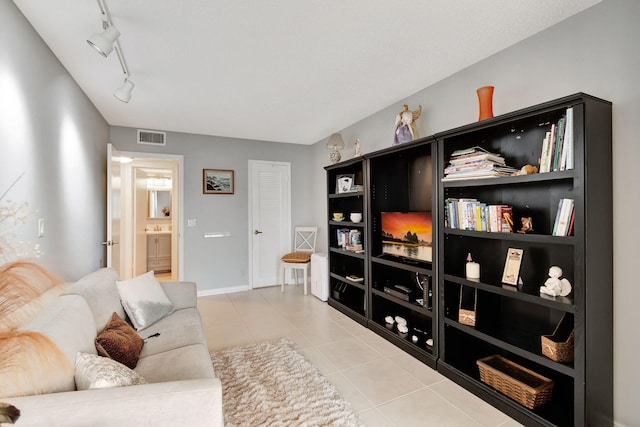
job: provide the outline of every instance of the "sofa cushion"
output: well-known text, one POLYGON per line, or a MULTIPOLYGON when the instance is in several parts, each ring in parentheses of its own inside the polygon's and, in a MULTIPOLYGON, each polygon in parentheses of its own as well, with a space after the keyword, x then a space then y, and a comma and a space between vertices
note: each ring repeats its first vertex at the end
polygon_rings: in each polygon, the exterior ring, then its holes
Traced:
POLYGON ((78 352, 75 365, 75 380, 77 389, 82 390, 117 387, 144 384, 148 382, 139 374, 120 363, 112 359, 92 354, 78 352))
POLYGON ((122 281, 116 281, 117 288, 123 305, 126 312, 133 324, 136 330, 141 331, 169 314, 173 311, 173 307, 156 278, 153 271, 149 272, 131 279, 122 281))
POLYGON ((145 340, 140 357, 143 357, 194 344, 204 344, 206 341, 200 315, 196 308, 176 310, 170 315, 162 319, 140 333, 145 340))
POLYGON ((144 341, 130 325, 122 319, 114 312, 110 321, 99 335, 95 339, 96 348, 99 355, 110 358, 126 366, 131 369, 135 368, 144 344, 144 341))
MULTIPOLYGON (((64 375, 49 392, 68 391, 75 390, 75 383, 73 369, 77 352, 97 354, 94 342, 96 336, 95 323, 92 313, 85 299, 78 295, 61 295, 56 301, 46 306, 32 319, 20 327, 20 331, 28 331, 39 332, 51 340, 66 358, 69 371, 62 366, 57 374, 64 375)), ((28 394, 36 394, 39 390, 35 390, 28 394)))
POLYGON ((91 273, 83 277, 76 282, 70 285, 67 293, 80 295, 85 298, 94 316, 96 327, 96 333, 102 331, 111 318, 112 313, 116 312, 120 318, 125 318, 125 312, 120 300, 120 296, 115 283, 119 278, 117 271, 111 268, 102 268, 91 273))
POLYGON ((140 358, 136 367, 135 371, 139 373, 150 383, 191 379, 214 378, 213 366, 211 361, 210 354, 205 344, 194 344, 155 354, 140 358))

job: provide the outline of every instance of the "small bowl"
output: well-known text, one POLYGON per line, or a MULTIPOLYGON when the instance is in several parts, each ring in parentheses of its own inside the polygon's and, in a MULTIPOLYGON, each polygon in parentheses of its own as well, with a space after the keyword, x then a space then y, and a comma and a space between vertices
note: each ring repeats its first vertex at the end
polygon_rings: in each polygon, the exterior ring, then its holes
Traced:
POLYGON ((333 215, 333 219, 339 221, 341 221, 344 217, 343 213, 334 212, 333 215))
POLYGON ((357 223, 361 221, 362 219, 362 214, 360 213, 351 213, 350 216, 350 220, 355 223, 357 223))

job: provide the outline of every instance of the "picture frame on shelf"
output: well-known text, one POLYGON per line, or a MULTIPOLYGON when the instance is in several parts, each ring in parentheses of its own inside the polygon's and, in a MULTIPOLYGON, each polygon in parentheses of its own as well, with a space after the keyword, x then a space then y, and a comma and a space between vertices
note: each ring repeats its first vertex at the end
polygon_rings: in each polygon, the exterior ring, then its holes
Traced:
POLYGON ((348 193, 352 191, 352 187, 354 184, 355 174, 341 174, 336 177, 336 194, 348 193))
POLYGON ((210 169, 203 169, 203 194, 234 194, 234 170, 210 169))
POLYGON ((523 249, 509 248, 507 252, 506 260, 502 278, 502 282, 509 285, 516 286, 518 285, 519 273, 523 255, 523 249))

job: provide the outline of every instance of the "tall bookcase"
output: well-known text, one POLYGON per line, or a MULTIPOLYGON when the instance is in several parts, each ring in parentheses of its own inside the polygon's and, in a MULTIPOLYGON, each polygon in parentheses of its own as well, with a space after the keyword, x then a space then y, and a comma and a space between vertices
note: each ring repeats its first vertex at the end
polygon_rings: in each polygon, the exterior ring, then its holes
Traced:
POLYGON ((524 424, 546 426, 596 426, 613 424, 612 216, 612 136, 611 103, 580 93, 475 123, 327 167, 330 286, 330 304, 524 424), (529 175, 470 179, 442 180, 452 153, 475 146, 502 155, 510 166, 538 165, 546 132, 571 110, 573 168, 529 175), (431 262, 386 256, 383 250, 381 219, 384 212, 430 212, 433 223, 431 262), (553 390, 541 404, 525 405, 512 393, 487 384, 481 377, 477 361, 490 357, 501 357, 553 383, 553 390), (511 205, 515 229, 520 228, 520 218, 531 217, 533 229, 525 233, 492 232, 453 228, 446 201, 472 198, 488 205, 511 205), (551 266, 559 266, 573 287, 570 295, 553 297, 539 293, 551 266), (569 331, 573 331, 573 347, 569 360, 556 361, 542 350, 541 337, 555 334, 560 342, 568 338, 569 331), (565 236, 552 233, 561 198, 574 201, 572 232, 565 236), (363 239, 363 253, 354 253, 337 247, 337 229, 359 229, 363 239), (516 286, 501 281, 509 249, 523 250, 516 286), (354 175, 357 192, 336 193, 336 180, 341 174, 354 175), (468 252, 480 266, 480 279, 466 279, 465 270, 468 252), (410 330, 405 335, 385 321, 388 316, 406 318, 410 330), (348 222, 349 212, 363 212, 363 221, 354 225, 348 222), (470 324, 460 318, 461 308, 472 312, 476 322, 470 324), (409 289, 409 298, 387 290, 398 286, 409 289), (344 212, 346 219, 340 222, 329 219, 333 211, 344 212), (431 305, 427 294, 417 283, 431 284, 431 305), (355 283, 348 278, 353 274, 363 279, 355 283))
POLYGON ((376 152, 368 156, 369 210, 368 224, 369 236, 369 284, 370 298, 369 328, 429 365, 435 368, 437 355, 437 306, 433 297, 436 284, 433 266, 436 244, 433 224, 437 222, 437 207, 435 203, 437 148, 434 138, 426 138, 411 143, 376 152), (428 230, 417 230, 421 225, 409 224, 398 233, 422 231, 420 240, 431 242, 431 246, 422 246, 422 257, 413 246, 389 243, 384 240, 383 217, 395 216, 392 221, 408 215, 423 215, 431 220, 428 230), (406 333, 398 327, 396 316, 407 321, 406 333), (393 323, 388 322, 392 317, 393 323))
POLYGON ((526 425, 611 425, 612 419, 612 204, 611 103, 582 94, 578 94, 453 130, 436 136, 441 147, 440 176, 439 270, 440 338, 438 370, 526 425), (538 164, 546 131, 566 114, 569 107, 573 112, 574 169, 520 176, 443 181, 443 170, 455 150, 478 146, 503 156, 508 164, 517 167, 538 164), (477 360, 497 354, 554 382, 552 396, 549 402, 530 409, 481 382, 477 360), (534 230, 525 234, 452 229, 444 220, 446 199, 477 199, 488 204, 512 206, 515 229, 519 228, 521 217, 532 217, 534 230), (541 335, 551 335, 564 317, 574 331, 573 361, 557 362, 542 354, 541 335), (572 285, 572 292, 566 296, 549 296, 539 293, 551 266, 559 266, 572 285), (553 231, 559 200, 565 197, 575 201, 573 232, 571 236, 554 236, 553 231), (516 286, 505 285, 502 281, 509 248, 524 250, 516 286), (459 321, 461 293, 474 301, 464 308, 475 310, 475 327, 459 321), (470 280, 465 277, 465 265, 468 252, 480 266, 480 280, 470 280))
POLYGON ((365 162, 362 157, 327 167, 328 219, 329 272, 329 305, 341 311, 360 323, 366 326, 368 314, 367 303, 369 293, 366 283, 368 272, 366 260, 369 244, 366 231, 368 206, 367 199, 367 185, 365 173, 365 162), (362 250, 346 250, 346 245, 339 241, 339 233, 348 233, 352 231, 359 232, 362 250), (339 187, 337 179, 345 177, 352 180, 349 188, 339 187), (352 213, 360 213, 363 219, 358 222, 351 221, 350 217, 352 213), (333 218, 333 213, 341 213, 344 217, 338 221, 333 218))

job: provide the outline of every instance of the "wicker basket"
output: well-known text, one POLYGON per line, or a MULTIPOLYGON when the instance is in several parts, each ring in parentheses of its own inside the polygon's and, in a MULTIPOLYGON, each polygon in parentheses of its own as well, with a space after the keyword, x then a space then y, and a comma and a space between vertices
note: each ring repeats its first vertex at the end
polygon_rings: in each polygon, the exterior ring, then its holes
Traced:
POLYGON ((493 355, 488 357, 477 360, 481 381, 531 410, 551 400, 554 385, 554 381, 515 363, 499 355, 493 355))
POLYGON ((477 302, 477 289, 474 290, 474 298, 473 309, 463 309, 462 306, 463 286, 460 290, 460 295, 458 317, 458 322, 468 326, 475 327, 476 322, 477 302))
POLYGON ((541 346, 543 355, 557 362, 563 363, 572 362, 574 359, 574 339, 573 316, 567 313, 562 318, 558 325, 556 327, 552 335, 543 335, 541 338, 541 346))

